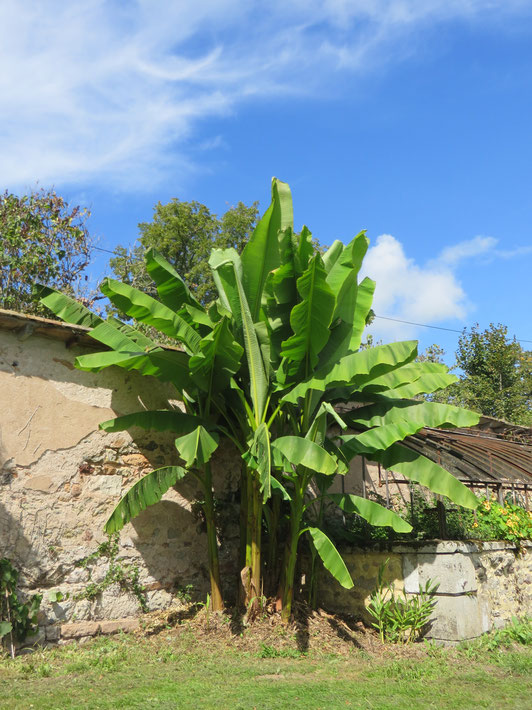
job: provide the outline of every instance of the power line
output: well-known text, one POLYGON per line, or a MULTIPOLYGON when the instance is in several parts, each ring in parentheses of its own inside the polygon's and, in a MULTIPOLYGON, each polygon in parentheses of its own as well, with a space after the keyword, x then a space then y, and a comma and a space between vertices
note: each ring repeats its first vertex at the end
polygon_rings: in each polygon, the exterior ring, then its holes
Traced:
MULTIPOLYGON (((426 324, 418 323, 390 317, 375 315, 375 318, 377 318, 415 326, 436 329, 438 330, 462 334, 463 330, 454 329, 426 324)), ((516 338, 517 342, 526 343, 532 343, 532 340, 520 339, 516 338)))
MULTIPOLYGON (((455 333, 462 334, 463 330, 449 328, 420 323, 408 321, 391 317, 375 315, 375 318, 406 324, 414 326, 435 329, 455 333)), ((92 249, 116 256, 124 257, 131 262, 143 262, 143 259, 138 257, 134 257, 128 254, 122 254, 103 248, 97 246, 93 246, 92 249)), ((532 340, 520 339, 516 338, 517 342, 524 343, 532 343, 532 340)))

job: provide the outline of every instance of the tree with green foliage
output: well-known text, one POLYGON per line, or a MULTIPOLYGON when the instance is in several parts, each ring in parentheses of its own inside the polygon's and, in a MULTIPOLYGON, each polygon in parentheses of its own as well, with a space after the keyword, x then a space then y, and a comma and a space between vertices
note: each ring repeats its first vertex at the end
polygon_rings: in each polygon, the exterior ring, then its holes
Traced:
POLYGON ((173 266, 154 249, 146 251, 146 271, 155 283, 156 297, 114 279, 105 279, 101 290, 119 312, 172 338, 182 349, 165 349, 132 326, 111 316, 105 321, 71 299, 51 289, 42 289, 43 303, 64 320, 92 327, 90 335, 110 349, 77 357, 77 367, 93 373, 113 365, 156 377, 174 386, 184 408, 132 413, 101 424, 103 429, 114 432, 136 427, 174 432, 176 447, 184 466, 171 466, 148 473, 125 494, 106 524, 106 532, 116 532, 149 505, 155 504, 185 473, 195 476, 202 486, 207 532, 213 608, 223 607, 210 462, 222 437, 231 440, 242 458, 242 574, 248 607, 255 607, 263 592, 262 521, 266 522, 276 546, 273 556, 282 560, 279 583, 279 601, 285 622, 291 615, 297 557, 304 538, 313 554, 313 581, 318 559, 340 584, 349 589, 354 583, 337 549, 322 529, 324 504, 333 504, 346 512, 357 513, 372 524, 407 533, 412 527, 394 512, 357 495, 329 493, 333 477, 346 475, 351 458, 362 455, 471 509, 477 506, 476 496, 446 470, 400 442, 424 427, 470 426, 478 422, 477 414, 451 406, 415 399, 417 395, 440 390, 456 380, 441 363, 417 362, 417 342, 408 341, 361 349, 361 340, 371 307, 375 283, 367 277, 358 283, 358 275, 369 241, 362 231, 346 245, 337 240, 323 255, 305 226, 299 234, 294 233, 291 192, 287 184, 273 179, 271 205, 260 220, 240 256, 234 247, 212 250, 209 262, 218 297, 209 307, 199 301, 173 266), (287 531, 276 539, 276 530, 287 531))
POLYGON ((143 259, 147 249, 155 248, 188 283, 191 291, 201 303, 208 303, 217 297, 208 260, 213 248, 234 248, 240 254, 252 233, 258 216, 258 202, 248 206, 241 202, 229 209, 219 218, 204 205, 195 201, 187 202, 174 198, 168 204, 156 203, 152 222, 139 223, 140 236, 137 245, 131 250, 119 245, 114 252, 118 255, 110 259, 110 266, 118 279, 152 295, 157 294, 143 259))
POLYGON ((43 315, 46 311, 33 292, 33 285, 37 282, 42 283, 71 294, 75 292, 77 282, 90 259, 91 245, 86 223, 90 213, 78 206, 72 207, 52 189, 42 189, 22 197, 6 192, 0 196, 0 307, 17 311, 43 315))
MULTIPOLYGON (((478 323, 469 330, 465 329, 459 339, 455 367, 462 371, 459 380, 444 390, 432 395, 433 401, 445 402, 469 408, 482 414, 507 421, 515 424, 532 425, 532 351, 525 351, 516 339, 509 339, 507 326, 492 324, 481 332, 478 323)), ((444 351, 436 345, 426 351, 425 358, 434 361, 440 361, 444 351)))

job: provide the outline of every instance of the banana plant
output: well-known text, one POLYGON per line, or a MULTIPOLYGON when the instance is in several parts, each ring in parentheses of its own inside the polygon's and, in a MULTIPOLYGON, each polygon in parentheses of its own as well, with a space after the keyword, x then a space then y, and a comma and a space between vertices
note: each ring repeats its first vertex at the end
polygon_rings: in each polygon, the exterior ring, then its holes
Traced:
MULTIPOLYGON (((353 496, 328 495, 325 481, 346 473, 350 459, 361 454, 423 484, 465 506, 476 508, 477 501, 470 491, 441 467, 400 443, 425 426, 469 426, 478 422, 478 415, 460 409, 414 400, 417 395, 442 389, 455 380, 442 365, 415 362, 418 343, 409 341, 360 350, 362 335, 370 311, 375 284, 367 278, 358 283, 358 274, 369 243, 364 232, 358 233, 348 245, 336 241, 322 257, 305 226, 298 235, 294 231, 291 198, 288 186, 274 179, 271 206, 240 258, 233 250, 216 251, 210 259, 222 306, 231 313, 238 339, 246 354, 247 369, 239 373, 241 387, 248 393, 248 429, 253 431, 246 443, 248 507, 249 517, 247 562, 252 570, 255 589, 259 589, 260 507, 273 492, 289 506, 289 532, 282 575, 281 602, 285 621, 290 617, 299 540, 305 535, 310 544, 313 556, 319 556, 327 570, 346 588, 354 584, 335 546, 320 528, 320 512, 315 525, 305 525, 310 511, 318 505, 322 511, 325 498, 345 510, 357 513, 373 524, 390 526, 399 532, 407 532, 411 527, 397 515, 373 502, 353 496), (331 426, 341 424, 334 405, 352 405, 340 426, 351 431, 333 438, 329 433, 331 426), (310 495, 311 490, 319 490, 318 503, 310 495)), ((267 512, 271 531, 274 512, 267 512)))
POLYGON ((158 411, 143 411, 118 417, 102 423, 99 427, 110 432, 123 431, 135 426, 150 430, 174 432, 177 451, 184 464, 157 469, 144 476, 127 492, 111 514, 104 529, 109 533, 118 531, 148 506, 157 503, 167 490, 188 473, 196 478, 201 487, 203 496, 202 504, 206 522, 212 606, 216 611, 224 607, 219 567, 211 467, 210 462, 222 436, 234 438, 224 427, 224 394, 230 390, 233 376, 240 368, 243 350, 233 336, 230 320, 218 311, 209 311, 196 301, 186 285, 168 262, 151 249, 146 254, 147 268, 156 284, 160 301, 124 284, 106 278, 100 289, 122 313, 155 329, 174 339, 177 347, 163 347, 130 324, 113 317, 104 320, 63 294, 41 286, 41 301, 59 316, 68 322, 90 326, 90 336, 107 347, 107 351, 83 355, 77 358, 76 365, 80 370, 96 372, 113 365, 155 377, 175 388, 175 394, 184 407, 158 411))
POLYGON ((346 245, 336 240, 323 256, 316 247, 307 228, 294 232, 291 192, 287 184, 273 179, 271 203, 240 257, 234 249, 214 250, 209 260, 219 297, 209 308, 199 304, 177 272, 153 250, 146 253, 147 267, 157 286, 158 300, 120 283, 106 279, 101 289, 119 311, 175 339, 178 348, 164 348, 129 324, 110 318, 104 321, 56 292, 43 291, 43 302, 64 320, 89 326, 93 336, 110 350, 80 357, 77 365, 92 372, 113 365, 156 377, 175 386, 185 411, 143 412, 102 424, 108 431, 137 425, 175 432, 177 449, 186 466, 152 472, 145 483, 139 482, 123 499, 108 521, 108 529, 118 529, 146 506, 155 503, 187 470, 197 476, 204 489, 212 585, 220 591, 210 463, 221 436, 232 440, 243 458, 244 470, 242 491, 245 573, 247 602, 262 595, 261 560, 261 529, 264 510, 272 526, 275 516, 264 506, 274 494, 277 512, 281 498, 289 511, 289 534, 284 546, 280 599, 284 621, 290 618, 299 541, 306 536, 313 554, 345 588, 354 584, 334 544, 320 528, 324 500, 362 516, 372 524, 387 525, 402 533, 410 528, 406 522, 378 504, 350 495, 339 496, 328 493, 333 476, 346 474, 351 458, 361 455, 426 486, 464 506, 476 508, 477 498, 452 475, 402 442, 424 427, 469 426, 478 422, 478 415, 453 407, 418 400, 418 395, 442 389, 457 379, 442 365, 416 362, 417 345, 413 340, 361 350, 362 335, 370 312, 375 285, 369 278, 357 279, 369 241, 362 231, 346 245), (315 510, 314 525, 307 524, 315 510))

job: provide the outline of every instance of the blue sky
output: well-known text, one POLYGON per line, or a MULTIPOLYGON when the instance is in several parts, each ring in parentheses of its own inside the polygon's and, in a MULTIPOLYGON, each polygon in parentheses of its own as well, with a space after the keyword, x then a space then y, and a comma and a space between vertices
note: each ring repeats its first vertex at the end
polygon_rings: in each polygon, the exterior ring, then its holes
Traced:
MULTIPOLYGON (((100 247, 108 249, 135 241, 138 222, 150 220, 154 203, 175 197, 199 200, 218 213, 240 200, 267 206, 272 174, 292 184, 297 227, 305 223, 322 243, 348 239, 365 227, 372 242, 364 270, 377 281, 375 309, 379 315, 453 329, 502 321, 517 338, 532 341, 530 282, 532 275, 532 5, 529 0, 310 0, 261 3, 224 0, 119 3, 98 1, 22 3, 3 0, 0 33, 0 188, 18 192, 51 184, 70 200, 92 208, 90 228, 100 247)), ((437 341, 452 355, 459 335, 376 319, 374 336, 384 340, 418 337, 422 348, 437 341)), ((94 282, 105 271, 107 256, 100 253, 90 268, 94 282)))

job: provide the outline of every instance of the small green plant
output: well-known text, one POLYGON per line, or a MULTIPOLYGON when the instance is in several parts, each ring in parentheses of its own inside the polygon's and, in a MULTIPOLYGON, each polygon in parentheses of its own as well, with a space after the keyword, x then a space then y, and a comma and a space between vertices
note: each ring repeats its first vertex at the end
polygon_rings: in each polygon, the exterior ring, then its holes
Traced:
POLYGON ((192 601, 194 590, 194 586, 190 584, 182 587, 177 588, 175 595, 180 602, 184 604, 190 604, 192 601))
POLYGON ((262 643, 261 648, 258 654, 260 658, 301 658, 304 654, 303 652, 297 649, 290 648, 276 649, 275 647, 262 643))
POLYGON ((95 552, 76 562, 76 566, 87 570, 89 574, 89 582, 84 590, 74 597, 75 601, 83 599, 93 600, 112 584, 118 583, 120 588, 133 594, 137 599, 142 612, 148 612, 148 607, 144 588, 139 581, 140 572, 137 565, 125 565, 118 559, 119 545, 119 533, 109 534, 108 539, 99 545, 95 552), (100 583, 91 582, 91 564, 101 558, 107 558, 109 563, 107 571, 100 583))
POLYGON ((382 642, 402 643, 407 644, 412 642, 421 636, 436 603, 434 598, 439 584, 429 578, 424 586, 420 585, 419 594, 410 596, 403 591, 401 595, 396 595, 394 584, 385 582, 384 577, 389 558, 379 567, 377 587, 371 595, 368 611, 375 620, 372 625, 378 630, 382 642))
POLYGON ((22 641, 37 630, 37 615, 43 595, 33 595, 27 602, 22 602, 18 597, 16 590, 18 579, 18 572, 7 558, 2 558, 0 562, 0 640, 4 640, 6 636, 11 656, 14 657, 15 651, 14 640, 22 641))

